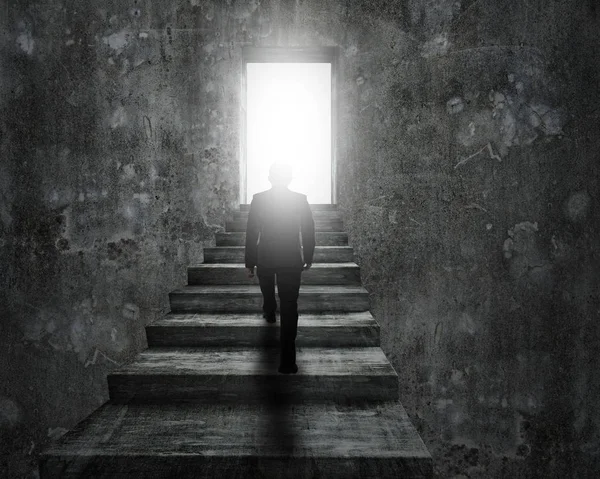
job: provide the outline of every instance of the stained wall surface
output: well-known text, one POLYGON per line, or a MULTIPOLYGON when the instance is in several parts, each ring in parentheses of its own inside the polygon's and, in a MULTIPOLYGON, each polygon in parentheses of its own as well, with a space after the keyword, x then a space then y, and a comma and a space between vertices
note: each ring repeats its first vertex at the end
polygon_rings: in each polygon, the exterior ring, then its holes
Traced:
POLYGON ((600 22, 595 1, 543 0, 255 1, 152 0, 2 1, 0 20, 0 332, 0 477, 36 477, 37 453, 108 399, 106 373, 145 348, 144 326, 168 311, 168 292, 186 283, 186 266, 202 260, 202 252, 238 204, 241 46, 339 46, 338 198, 382 334, 382 346, 400 376, 402 401, 433 455, 439 478, 595 477, 599 476, 600 302, 599 128, 600 22))

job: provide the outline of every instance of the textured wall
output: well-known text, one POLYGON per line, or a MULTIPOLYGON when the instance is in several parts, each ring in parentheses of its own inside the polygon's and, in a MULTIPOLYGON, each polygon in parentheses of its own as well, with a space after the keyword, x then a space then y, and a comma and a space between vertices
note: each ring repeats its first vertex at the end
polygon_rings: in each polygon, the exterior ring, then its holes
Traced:
POLYGON ((147 346, 143 327, 168 309, 168 292, 186 283, 186 265, 202 260, 202 247, 214 241, 214 233, 238 199, 237 130, 239 82, 227 49, 218 47, 225 20, 210 19, 188 3, 183 11, 176 2, 106 1, 52 1, 4 3, 1 52, 0 195, 2 327, 0 338, 0 416, 4 455, 0 477, 20 477, 35 465, 35 456, 51 438, 61 434, 108 399, 106 372, 147 346))
POLYGON ((593 2, 483 1, 462 2, 410 2, 396 22, 383 7, 374 28, 380 35, 365 35, 347 43, 344 65, 344 99, 351 121, 342 133, 341 200, 376 317, 382 326, 382 346, 401 376, 401 397, 434 456, 441 477, 599 477, 599 414, 600 220, 598 212, 600 124, 598 120, 599 52, 598 20, 593 2))
POLYGON ((435 458, 439 477, 594 477, 598 475, 599 295, 598 145, 599 21, 594 1, 505 0, 291 1, 19 1, 2 0, 0 52, 0 241, 2 333, 0 337, 0 426, 2 458, 0 476, 35 477, 36 454, 53 438, 107 400, 106 372, 145 347, 143 327, 168 309, 167 292, 185 283, 185 266, 202 259, 202 251, 238 201, 238 137, 241 45, 340 46, 339 195, 376 317, 382 326, 382 346, 401 377, 401 398, 435 458))

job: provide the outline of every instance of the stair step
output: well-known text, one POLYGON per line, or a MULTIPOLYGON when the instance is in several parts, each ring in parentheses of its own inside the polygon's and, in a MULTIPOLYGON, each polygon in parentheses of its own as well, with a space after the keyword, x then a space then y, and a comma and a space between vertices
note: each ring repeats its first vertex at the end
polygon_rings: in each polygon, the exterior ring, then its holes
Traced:
MULTIPOLYGON (((312 212, 313 219, 316 221, 340 220, 342 219, 341 214, 338 210, 318 210, 312 212)), ((249 211, 238 211, 233 213, 233 220, 240 220, 247 221, 249 211)))
POLYGON ((240 479, 261 477, 299 479, 318 477, 337 479, 379 478, 420 478, 431 477, 433 470, 431 457, 400 403, 346 407, 329 403, 285 406, 277 410, 271 404, 244 405, 162 404, 113 404, 107 402, 44 450, 40 457, 41 477, 45 479, 93 477, 97 479, 132 478, 168 478, 190 479, 221 477, 231 479, 240 479))
MULTIPOLYGON (((325 211, 338 210, 338 205, 336 204, 309 204, 310 207, 313 212, 313 213, 319 211, 325 211)), ((240 204, 240 208, 239 211, 246 212, 244 211, 249 211, 250 207, 250 204, 240 204)))
MULTIPOLYGON (((216 263, 214 264, 201 264, 188 267, 188 285, 223 285, 227 284, 238 285, 259 284, 256 275, 254 279, 248 279, 244 263, 216 263)), ((302 284, 311 285, 360 285, 360 269, 356 263, 350 262, 346 263, 316 263, 308 270, 303 272, 301 278, 302 284)))
MULTIPOLYGON (((231 246, 227 247, 210 247, 204 248, 204 263, 243 263, 245 248, 242 246, 231 246)), ((315 248, 313 260, 316 264, 318 262, 325 263, 352 262, 354 254, 351 246, 317 246, 315 248)))
POLYGON ((333 400, 341 402, 398 400, 398 377, 380 347, 332 348, 297 348, 296 361, 299 369, 296 374, 283 375, 277 372, 279 361, 279 348, 216 348, 198 347, 193 348, 153 348, 140 352, 131 363, 111 371, 108 375, 109 393, 112 401, 120 403, 133 401, 144 402, 194 401, 201 402, 245 402, 264 401, 273 393, 295 402, 333 400))
MULTIPOLYGON (((243 286, 239 285, 205 286, 192 285, 169 292, 170 305, 173 312, 205 312, 209 313, 232 312, 262 312, 262 295, 258 285, 243 286)), ((348 312, 367 311, 369 307, 369 299, 367 290, 361 286, 319 286, 303 285, 300 289, 298 303, 298 309, 299 313, 312 312, 320 313, 335 312, 348 312)))
MULTIPOLYGON (((315 232, 316 246, 344 246, 348 245, 348 236, 346 232, 321 232, 315 232)), ((220 232, 216 234, 216 246, 245 246, 245 232, 220 232)))
MULTIPOLYGON (((343 222, 341 219, 337 219, 321 218, 315 218, 315 231, 330 232, 336 232, 343 231, 343 222)), ((226 231, 231 232, 245 232, 246 228, 247 220, 245 219, 237 219, 237 220, 226 221, 226 231)))
MULTIPOLYGON (((279 317, 276 323, 267 323, 261 314, 220 314, 168 313, 162 318, 146 326, 146 335, 149 347, 171 347, 210 346, 270 347, 279 345, 280 323, 279 317)), ((360 313, 318 314, 301 315, 299 321, 296 342, 296 347, 356 347, 360 346, 375 347, 380 345, 379 326, 369 311, 360 313)))

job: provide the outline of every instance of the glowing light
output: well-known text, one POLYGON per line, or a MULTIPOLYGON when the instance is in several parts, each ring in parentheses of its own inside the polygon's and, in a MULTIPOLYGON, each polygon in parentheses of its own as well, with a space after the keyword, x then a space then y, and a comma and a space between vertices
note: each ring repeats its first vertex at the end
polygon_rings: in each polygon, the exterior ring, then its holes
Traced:
POLYGON ((289 189, 307 194, 310 203, 331 203, 331 65, 327 63, 247 63, 247 154, 247 202, 251 201, 253 194, 271 187, 267 179, 269 166, 276 161, 290 163, 295 174, 289 189))

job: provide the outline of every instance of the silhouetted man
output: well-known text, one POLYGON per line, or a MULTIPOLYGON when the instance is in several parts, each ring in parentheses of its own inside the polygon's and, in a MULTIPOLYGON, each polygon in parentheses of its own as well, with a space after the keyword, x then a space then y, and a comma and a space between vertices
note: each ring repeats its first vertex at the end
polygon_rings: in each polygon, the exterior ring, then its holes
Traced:
POLYGON ((283 164, 274 163, 269 170, 269 180, 272 185, 271 189, 254 195, 250 207, 247 225, 245 251, 245 264, 249 278, 253 278, 255 266, 263 298, 263 317, 269 322, 275 322, 276 318, 275 277, 280 301, 280 343, 281 351, 279 373, 297 373, 295 341, 298 319, 298 298, 302 271, 311 268, 315 245, 314 221, 306 196, 289 190, 288 186, 292 179, 291 167, 283 164), (300 241, 302 236, 303 257, 300 241))

